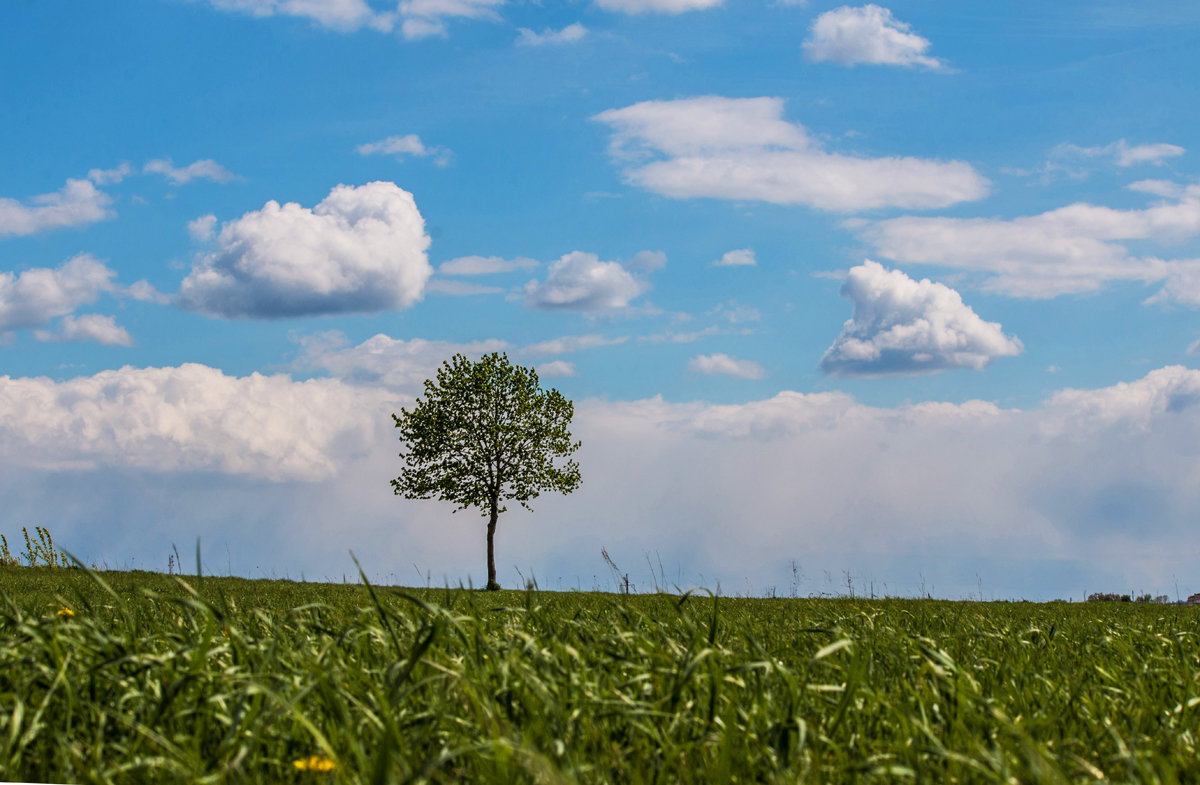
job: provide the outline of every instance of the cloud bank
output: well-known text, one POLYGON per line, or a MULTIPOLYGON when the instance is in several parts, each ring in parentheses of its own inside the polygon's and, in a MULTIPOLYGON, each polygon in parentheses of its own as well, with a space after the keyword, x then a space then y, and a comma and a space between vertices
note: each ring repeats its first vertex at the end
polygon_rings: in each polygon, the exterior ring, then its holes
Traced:
POLYGON ((224 224, 215 242, 215 249, 198 257, 180 289, 179 304, 186 309, 228 318, 275 318, 342 313, 366 313, 406 308, 419 300, 432 270, 425 255, 430 241, 412 195, 390 182, 374 182, 358 187, 340 185, 312 209, 293 203, 267 202, 263 208, 224 224))
POLYGON ((784 120, 782 98, 733 98, 708 96, 667 101, 648 101, 600 113, 593 118, 612 127, 611 155, 622 166, 626 182, 662 195, 678 198, 748 199, 781 204, 801 204, 823 210, 847 212, 893 207, 918 209, 935 208, 979 199, 988 194, 989 183, 966 162, 929 160, 910 157, 865 157, 827 152, 801 126, 784 120))
MULTIPOLYGON (((539 498, 532 516, 516 510, 502 517, 499 544, 502 582, 518 586, 514 562, 548 588, 593 587, 603 545, 640 585, 650 581, 633 567, 657 551, 673 583, 757 594, 790 586, 793 558, 806 576, 799 593, 838 589, 820 582, 821 571, 852 570, 857 585, 874 582, 879 593, 914 594, 923 582, 937 596, 972 596, 980 579, 988 595, 1045 599, 1103 589, 1166 591, 1176 574, 1185 595, 1200 588, 1191 574, 1200 540, 1193 524, 1199 511, 1200 371, 1168 366, 1135 380, 1093 390, 1062 390, 1031 410, 1006 410, 982 401, 871 407, 839 392, 803 394, 789 391, 745 404, 673 403, 658 398, 619 402, 578 400, 573 433, 582 440, 583 485, 575 495, 539 498)), ((445 505, 394 499, 386 482, 399 470, 398 447, 389 414, 410 399, 396 393, 330 379, 301 382, 281 376, 232 377, 205 366, 121 370, 68 380, 0 378, 0 486, 16 513, 55 521, 55 537, 89 560, 113 551, 119 560, 164 558, 170 544, 204 534, 206 543, 232 542, 235 575, 266 570, 321 577, 354 567, 329 551, 329 532, 364 557, 369 571, 414 563, 452 584, 481 576, 483 525, 478 517, 451 514, 445 505), (87 499, 60 492, 66 481, 87 499)), ((392 581, 412 583, 409 570, 392 581)))

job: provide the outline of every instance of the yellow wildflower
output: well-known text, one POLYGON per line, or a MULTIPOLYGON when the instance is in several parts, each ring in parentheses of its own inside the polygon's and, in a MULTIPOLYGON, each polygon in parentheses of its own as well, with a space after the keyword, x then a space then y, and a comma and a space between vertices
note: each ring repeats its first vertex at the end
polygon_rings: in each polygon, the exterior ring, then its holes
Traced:
POLYGON ((74 611, 67 607, 63 607, 56 612, 56 616, 73 616, 75 615, 74 611))
POLYGON ((297 760, 293 762, 295 768, 302 771, 331 772, 336 769, 336 762, 329 758, 321 756, 314 755, 297 760))

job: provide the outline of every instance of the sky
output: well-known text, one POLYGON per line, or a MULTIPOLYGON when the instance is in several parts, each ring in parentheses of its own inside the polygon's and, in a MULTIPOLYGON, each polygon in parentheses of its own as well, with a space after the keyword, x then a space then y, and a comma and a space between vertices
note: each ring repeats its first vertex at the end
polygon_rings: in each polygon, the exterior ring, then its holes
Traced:
POLYGON ((638 589, 706 587, 727 594, 861 594, 1045 600, 1112 591, 1184 597, 1200 589, 1200 88, 1196 81, 1200 9, 1163 0, 982 4, 919 1, 848 5, 812 0, 125 0, 104 5, 42 0, 0 3, 0 532, 41 525, 82 561, 110 568, 165 570, 175 549, 217 574, 314 580, 355 580, 354 554, 370 580, 411 585, 483 585, 485 519, 446 503, 394 497, 400 446, 391 419, 451 355, 503 351, 574 401, 582 487, 503 514, 497 534, 499 581, 509 588, 615 589, 602 548, 638 589))

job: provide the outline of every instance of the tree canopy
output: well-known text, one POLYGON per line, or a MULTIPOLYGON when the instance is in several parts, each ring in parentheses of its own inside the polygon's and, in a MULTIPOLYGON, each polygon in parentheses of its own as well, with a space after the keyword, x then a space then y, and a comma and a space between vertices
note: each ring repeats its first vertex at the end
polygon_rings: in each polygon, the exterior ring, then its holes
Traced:
POLYGON ((412 407, 392 416, 405 450, 399 454, 406 461, 400 476, 390 482, 396 495, 412 499, 438 499, 456 504, 455 511, 476 506, 489 521, 487 531, 488 589, 497 589, 494 553, 494 534, 499 514, 506 510, 505 501, 514 499, 525 508, 544 491, 572 492, 581 482, 579 463, 570 457, 581 445, 572 439, 569 429, 574 405, 556 389, 542 390, 535 369, 511 364, 505 353, 491 353, 474 362, 460 353, 444 363, 434 379, 425 381, 423 394, 412 407))

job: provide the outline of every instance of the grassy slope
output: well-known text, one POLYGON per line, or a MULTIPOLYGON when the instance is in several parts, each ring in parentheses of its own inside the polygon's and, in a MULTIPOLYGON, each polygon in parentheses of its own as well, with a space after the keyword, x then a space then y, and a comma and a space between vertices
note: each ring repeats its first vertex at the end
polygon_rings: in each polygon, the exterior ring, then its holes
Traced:
POLYGON ((0 779, 87 782, 797 782, 906 781, 929 782, 1196 782, 1200 777, 1195 740, 1200 722, 1200 629, 1196 609, 1145 605, 960 603, 926 600, 770 599, 377 589, 349 586, 217 578, 179 580, 151 573, 101 573, 111 592, 83 571, 0 567, 0 779), (295 763, 314 755, 337 763, 331 774, 298 770, 295 763))

